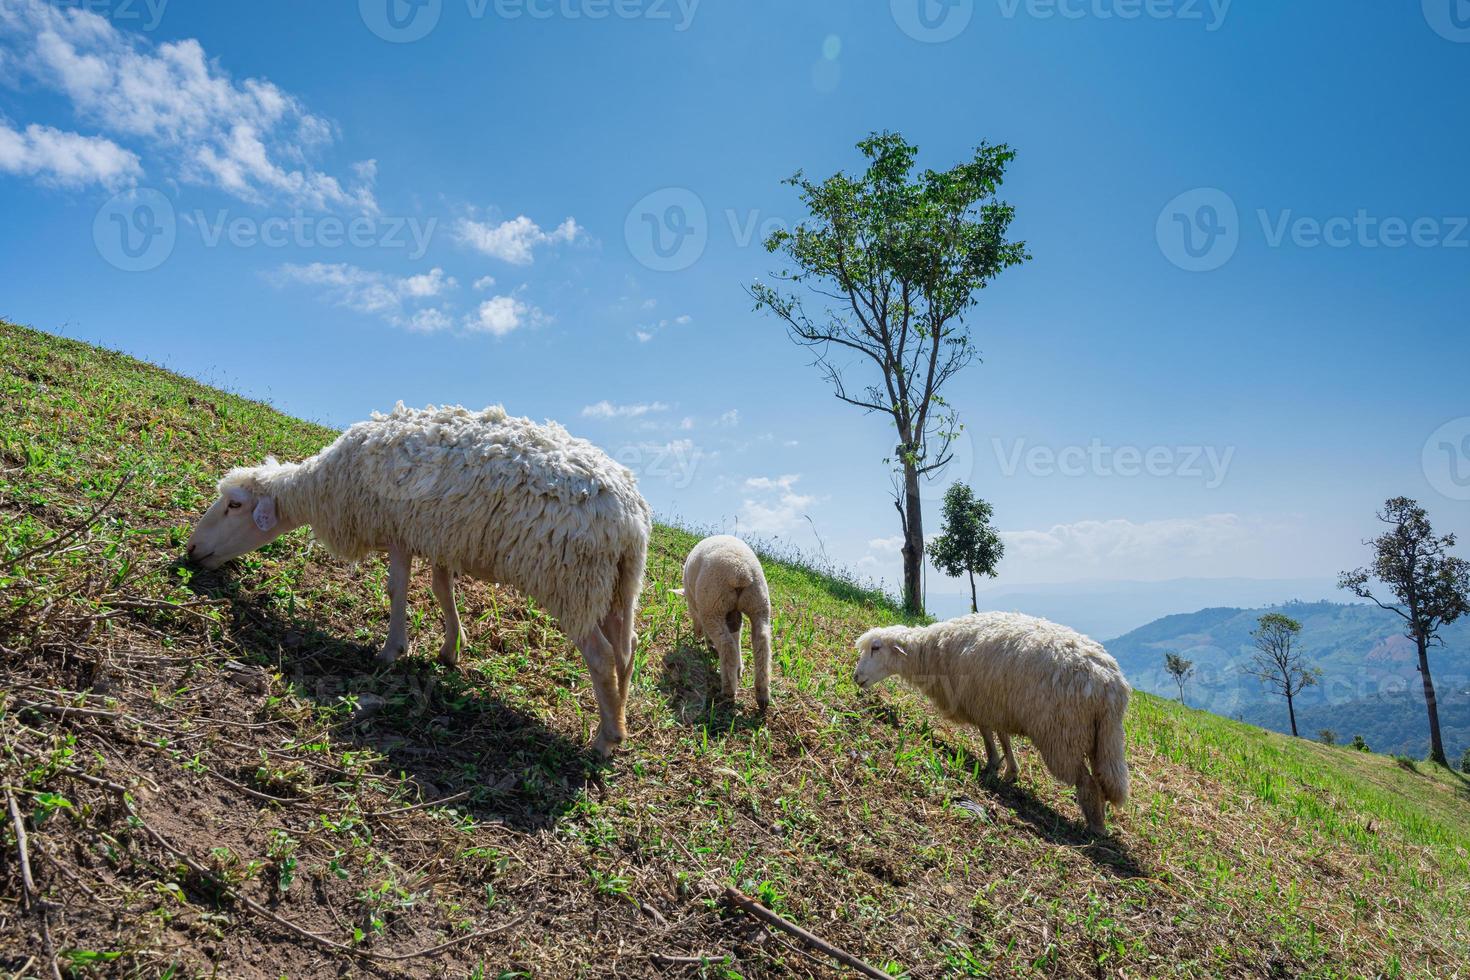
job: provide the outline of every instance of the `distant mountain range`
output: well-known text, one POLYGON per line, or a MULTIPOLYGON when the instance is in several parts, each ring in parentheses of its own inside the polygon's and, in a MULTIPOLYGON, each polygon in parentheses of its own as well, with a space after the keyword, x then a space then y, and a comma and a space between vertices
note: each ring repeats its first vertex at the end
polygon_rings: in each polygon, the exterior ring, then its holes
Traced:
MULTIPOLYGON (((1259 607, 1290 600, 1344 600, 1345 594, 1337 589, 1335 581, 1324 578, 1276 579, 1221 578, 1217 579, 1190 578, 1158 581, 1087 581, 1058 584, 994 585, 979 592, 980 609, 1023 612, 1064 624, 1096 638, 1119 636, 1172 613, 1211 606, 1259 607)), ((932 578, 926 604, 937 618, 950 618, 970 612, 969 593, 937 593, 932 578)), ((941 581, 947 589, 954 583, 941 581)))
MULTIPOLYGON (((1298 726, 1302 735, 1315 738, 1321 729, 1331 729, 1342 742, 1360 733, 1374 751, 1423 757, 1428 751, 1427 721, 1414 644, 1404 636, 1400 618, 1370 605, 1323 602, 1296 602, 1260 608, 1206 608, 1190 614, 1168 615, 1105 643, 1135 688, 1175 698, 1179 691, 1164 669, 1165 652, 1177 652, 1196 663, 1196 674, 1185 689, 1188 704, 1278 731, 1290 731, 1285 701, 1242 672, 1256 650, 1250 634, 1262 614, 1281 611, 1304 624, 1299 643, 1309 662, 1323 670, 1322 684, 1304 691, 1297 701, 1298 726)), ((1445 631, 1445 645, 1430 652, 1444 741, 1452 762, 1470 745, 1470 623, 1457 623, 1445 631)))

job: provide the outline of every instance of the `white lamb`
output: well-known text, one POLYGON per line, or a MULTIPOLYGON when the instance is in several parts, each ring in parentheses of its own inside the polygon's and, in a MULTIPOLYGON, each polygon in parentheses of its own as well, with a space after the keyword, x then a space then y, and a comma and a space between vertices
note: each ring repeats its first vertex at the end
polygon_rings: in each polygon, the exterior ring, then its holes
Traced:
POLYGON ((400 403, 393 412, 353 425, 326 449, 299 464, 277 463, 231 470, 219 483, 220 496, 202 518, 188 542, 189 559, 211 570, 305 524, 331 553, 352 561, 381 550, 389 555, 390 622, 380 661, 391 662, 407 649, 407 588, 415 556, 433 563, 433 590, 442 610, 446 637, 438 656, 446 664, 455 664, 464 639, 454 600, 454 575, 459 572, 518 588, 553 614, 587 661, 602 720, 593 748, 605 756, 626 737, 625 708, 633 656, 635 615, 651 529, 651 514, 632 473, 587 441, 575 438, 554 421, 543 425, 510 416, 499 406, 475 413, 458 406, 409 410, 400 403))
POLYGON ((683 567, 683 588, 673 591, 686 599, 697 638, 708 638, 719 655, 723 696, 732 701, 736 698, 742 669, 740 646, 742 614, 750 619, 755 670, 755 689, 758 706, 763 711, 768 707, 770 698, 771 638, 771 608, 768 586, 758 557, 744 541, 730 535, 718 535, 701 540, 689 553, 683 567))
POLYGON ((1052 774, 1061 782, 1076 787, 1079 805, 1091 831, 1103 832, 1105 803, 1123 806, 1129 793, 1123 722, 1131 690, 1116 662, 1099 643, 1070 629, 1044 620, 1014 613, 980 613, 925 627, 892 626, 870 630, 857 641, 860 657, 853 680, 863 689, 895 673, 928 696, 948 719, 977 726, 985 732, 991 773, 996 765, 989 732, 1001 732, 1008 772, 1016 772, 1007 734, 1020 734, 1032 740, 1052 774))

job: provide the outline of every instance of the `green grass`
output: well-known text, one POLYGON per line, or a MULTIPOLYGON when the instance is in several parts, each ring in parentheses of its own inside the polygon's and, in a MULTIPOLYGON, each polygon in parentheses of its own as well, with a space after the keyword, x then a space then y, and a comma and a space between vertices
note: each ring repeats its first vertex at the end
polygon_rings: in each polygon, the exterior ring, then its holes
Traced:
MULTIPOLYGON (((1436 767, 1284 737, 1137 694, 1127 721, 1134 798, 1108 838, 1094 839, 1028 747, 1017 787, 980 779, 981 745, 969 732, 942 726, 919 698, 895 686, 865 697, 851 685, 852 639, 867 626, 901 620, 891 598, 839 570, 768 544, 764 552, 776 609, 774 707, 762 719, 747 689, 735 709, 716 703, 717 665, 693 640, 683 602, 670 594, 695 531, 657 526, 641 608, 627 752, 605 768, 583 751, 597 720, 583 665, 549 616, 508 589, 469 583, 460 600, 469 640, 458 672, 432 662, 439 641, 425 574, 414 579, 411 655, 386 671, 371 664, 387 618, 381 559, 344 567, 297 531, 217 575, 192 575, 174 560, 223 469, 271 454, 295 460, 318 450, 334 433, 120 355, 0 323, 0 780, 18 799, 31 835, 38 889, 64 913, 48 920, 60 965, 78 975, 227 975, 268 960, 287 976, 319 975, 326 956, 243 903, 246 898, 317 934, 358 949, 395 953, 465 940, 429 957, 373 969, 466 976, 649 974, 655 955, 705 957, 705 964, 657 969, 691 977, 826 975, 829 971, 714 900, 731 883, 814 932, 901 976, 1444 975, 1464 968, 1469 907, 1470 799, 1463 777, 1436 767), (36 558, 10 563, 88 516, 130 473, 131 479, 93 527, 36 558), (141 819, 208 870, 192 870, 141 831, 141 819), (137 817, 83 774, 128 786, 137 817), (16 707, 20 702, 101 712, 66 715, 16 707)), ((37 915, 0 915, 0 970, 18 970, 45 945, 37 915)), ((0 904, 18 898, 16 874, 6 870, 0 904)))

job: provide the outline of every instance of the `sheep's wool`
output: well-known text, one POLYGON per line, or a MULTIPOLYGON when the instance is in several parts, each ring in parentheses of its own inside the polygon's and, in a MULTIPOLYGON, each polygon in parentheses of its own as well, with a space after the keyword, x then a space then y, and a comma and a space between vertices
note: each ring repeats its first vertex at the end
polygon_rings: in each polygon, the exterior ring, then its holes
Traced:
POLYGON ((1053 774, 1064 783, 1075 784, 1085 775, 1084 760, 1092 761, 1095 775, 1108 801, 1122 806, 1128 795, 1128 772, 1125 758, 1123 721, 1131 690, 1116 661, 1097 641, 1064 626, 1018 613, 989 612, 969 615, 924 627, 886 627, 869 631, 859 642, 860 649, 868 649, 876 637, 902 645, 909 655, 897 660, 897 674, 930 697, 940 711, 952 720, 1030 738, 1053 774))
POLYGON ((297 523, 308 523, 327 550, 350 561, 397 544, 436 565, 514 587, 543 605, 574 640, 587 635, 616 605, 631 604, 640 588, 652 517, 632 472, 589 442, 572 436, 560 424, 510 416, 498 405, 475 413, 459 406, 410 410, 399 403, 393 411, 353 425, 321 453, 297 465, 277 464, 231 471, 221 483, 221 492, 233 485, 276 496, 278 509, 297 523))

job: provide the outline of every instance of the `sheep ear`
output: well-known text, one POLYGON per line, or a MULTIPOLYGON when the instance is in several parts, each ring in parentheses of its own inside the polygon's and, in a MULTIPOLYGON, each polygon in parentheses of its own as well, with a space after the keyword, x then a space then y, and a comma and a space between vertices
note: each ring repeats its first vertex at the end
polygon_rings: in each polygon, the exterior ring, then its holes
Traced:
POLYGON ((260 531, 267 532, 273 529, 278 524, 274 498, 270 496, 264 496, 259 499, 253 511, 253 520, 260 531))
POLYGON ((893 643, 893 649, 901 656, 907 658, 909 655, 908 651, 901 645, 897 643, 893 643))

